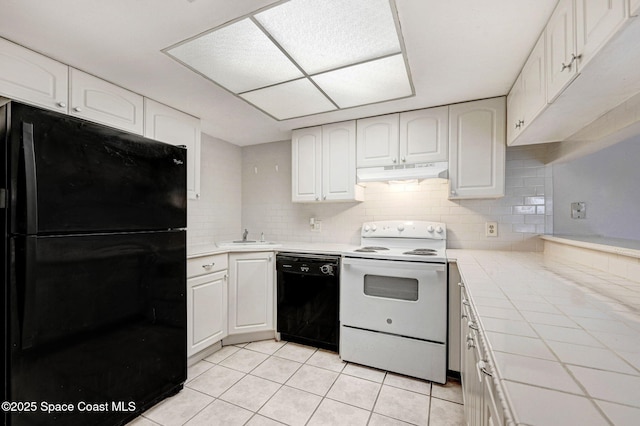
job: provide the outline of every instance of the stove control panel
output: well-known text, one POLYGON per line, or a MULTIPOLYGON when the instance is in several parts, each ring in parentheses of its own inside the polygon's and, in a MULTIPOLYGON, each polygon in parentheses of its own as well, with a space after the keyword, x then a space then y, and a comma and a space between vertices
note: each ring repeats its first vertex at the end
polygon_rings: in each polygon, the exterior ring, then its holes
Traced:
POLYGON ((444 223, 423 221, 379 221, 375 222, 365 222, 362 226, 361 237, 365 237, 413 238, 446 239, 446 226, 444 223))

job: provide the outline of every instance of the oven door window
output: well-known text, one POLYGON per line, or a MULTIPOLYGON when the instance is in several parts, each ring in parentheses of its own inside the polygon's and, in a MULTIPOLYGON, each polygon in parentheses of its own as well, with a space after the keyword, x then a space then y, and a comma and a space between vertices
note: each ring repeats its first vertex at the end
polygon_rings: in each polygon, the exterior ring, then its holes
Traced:
POLYGON ((383 276, 378 275, 366 274, 364 277, 364 295, 398 300, 411 301, 417 301, 419 296, 418 291, 418 280, 411 278, 383 276))

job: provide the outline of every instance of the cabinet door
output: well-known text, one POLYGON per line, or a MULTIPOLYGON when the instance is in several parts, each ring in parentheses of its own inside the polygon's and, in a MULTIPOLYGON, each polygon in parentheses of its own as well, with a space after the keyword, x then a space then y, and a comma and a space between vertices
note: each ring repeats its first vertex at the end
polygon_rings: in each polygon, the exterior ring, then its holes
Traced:
POLYGON ((640 13, 640 0, 630 0, 630 16, 634 16, 635 17, 639 15, 640 13))
POLYGON ((30 104, 48 109, 66 113, 68 100, 68 66, 15 44, 0 38, 0 95, 30 104))
POLYGON ((187 281, 187 320, 188 340, 187 355, 191 356, 227 336, 228 303, 227 298, 227 271, 221 271, 216 273, 193 278, 187 281))
POLYGON ((521 128, 528 126, 533 120, 547 105, 545 69, 545 36, 544 32, 534 47, 527 61, 524 66, 521 74, 522 82, 522 105, 521 103, 523 122, 521 128))
POLYGON ((274 312, 274 273, 273 252, 257 252, 254 253, 230 254, 229 259, 230 266, 229 277, 229 334, 235 334, 261 331, 274 330, 274 322, 273 318, 274 312))
POLYGON ((580 62, 580 67, 583 66, 592 59, 599 49, 617 31, 620 26, 626 19, 626 0, 576 0, 576 16, 577 52, 581 55, 580 62))
POLYGON ((450 198, 492 198, 504 196, 505 166, 505 97, 458 104, 450 106, 449 180, 450 184, 450 198))
POLYGON ((180 146, 186 146, 187 150, 187 194, 190 199, 199 199, 200 191, 200 150, 201 136, 199 119, 149 99, 145 98, 144 103, 145 116, 144 125, 144 136, 164 142, 180 146))
POLYGON ((322 126, 322 198, 327 201, 336 200, 354 200, 356 196, 355 192, 356 182, 356 124, 354 120, 347 122, 337 123, 322 126))
POLYGON ((546 46, 547 84, 547 101, 552 103, 562 91, 578 74, 577 62, 572 59, 576 54, 574 0, 560 0, 549 21, 545 30, 546 46))
POLYGON ((357 167, 370 167, 394 165, 398 164, 399 148, 399 114, 392 114, 390 115, 380 116, 357 120, 357 167))
POLYGON ((440 162, 447 161, 448 155, 448 106, 433 108, 401 113, 399 118, 400 128, 399 134, 400 164, 407 164, 429 162, 440 162))
POLYGON ((322 189, 322 128, 318 126, 309 128, 294 130, 292 133, 292 202, 304 202, 319 201, 322 189))
POLYGON ((142 96, 78 70, 70 68, 70 114, 82 118, 142 135, 143 131, 143 116, 144 102, 142 96))

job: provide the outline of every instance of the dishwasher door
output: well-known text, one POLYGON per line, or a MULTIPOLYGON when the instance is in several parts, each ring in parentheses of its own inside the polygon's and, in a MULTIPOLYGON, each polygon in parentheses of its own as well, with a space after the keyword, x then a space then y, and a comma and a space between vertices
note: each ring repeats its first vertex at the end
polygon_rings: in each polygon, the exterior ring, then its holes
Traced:
POLYGON ((277 281, 277 330, 280 334, 282 340, 289 341, 334 351, 338 352, 339 332, 339 285, 340 261, 339 257, 291 254, 277 254, 276 259, 277 281))

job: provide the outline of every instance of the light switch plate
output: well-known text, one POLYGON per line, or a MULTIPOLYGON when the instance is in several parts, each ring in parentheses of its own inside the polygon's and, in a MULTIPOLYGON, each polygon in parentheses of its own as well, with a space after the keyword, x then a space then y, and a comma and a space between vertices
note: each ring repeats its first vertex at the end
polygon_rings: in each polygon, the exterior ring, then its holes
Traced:
POLYGON ((574 219, 585 219, 586 217, 586 203, 584 202, 572 202, 571 205, 571 218, 574 219))

